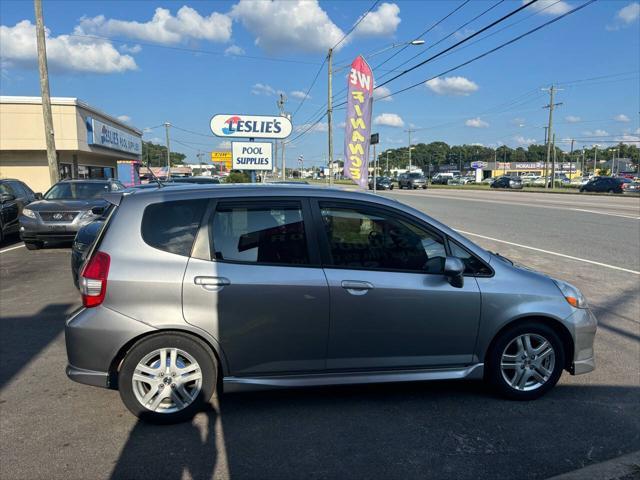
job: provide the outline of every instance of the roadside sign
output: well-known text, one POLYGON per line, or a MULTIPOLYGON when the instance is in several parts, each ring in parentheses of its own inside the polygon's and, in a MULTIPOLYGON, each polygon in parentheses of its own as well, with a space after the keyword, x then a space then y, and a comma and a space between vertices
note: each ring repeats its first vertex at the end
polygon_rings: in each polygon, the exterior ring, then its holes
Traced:
POLYGON ((211 162, 224 165, 226 171, 231 170, 232 162, 232 151, 211 151, 211 162))
POLYGON ((373 133, 375 134, 371 134, 370 143, 371 145, 378 144, 379 142, 379 133, 373 133))
POLYGON ((288 117, 282 116, 264 116, 233 114, 220 114, 213 116, 210 122, 210 128, 214 135, 221 137, 272 138, 283 139, 288 137, 292 131, 292 124, 288 117))
POLYGON ((232 142, 232 159, 233 157, 232 169, 237 170, 273 170, 272 145, 270 142, 232 142))
POLYGON ((471 162, 471 167, 475 169, 480 169, 485 168, 488 166, 487 162, 481 161, 471 162))

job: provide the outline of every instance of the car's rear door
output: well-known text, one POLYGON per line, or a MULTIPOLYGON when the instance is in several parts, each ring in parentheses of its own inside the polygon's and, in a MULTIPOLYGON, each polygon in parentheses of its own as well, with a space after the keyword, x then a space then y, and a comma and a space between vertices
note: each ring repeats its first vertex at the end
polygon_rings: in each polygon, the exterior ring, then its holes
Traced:
POLYGON ((338 202, 318 200, 314 204, 324 265, 331 295, 331 318, 327 362, 327 369, 355 370, 377 368, 428 367, 471 363, 480 317, 480 292, 474 277, 466 280, 462 288, 452 287, 442 273, 447 250, 445 236, 394 209, 360 201, 338 202))
POLYGON ((221 344, 232 375, 240 376, 321 371, 325 368, 329 315, 329 289, 321 266, 315 236, 310 233, 308 202, 305 198, 270 198, 227 199, 214 202, 196 243, 196 249, 189 261, 183 283, 183 310, 186 321, 210 332, 221 344), (206 246, 202 245, 202 237, 207 237, 206 246))

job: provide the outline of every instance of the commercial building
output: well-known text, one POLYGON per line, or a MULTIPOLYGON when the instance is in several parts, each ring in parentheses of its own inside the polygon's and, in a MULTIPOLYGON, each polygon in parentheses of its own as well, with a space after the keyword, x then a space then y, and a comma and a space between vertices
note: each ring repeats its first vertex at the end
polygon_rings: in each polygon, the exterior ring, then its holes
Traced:
MULTIPOLYGON (((60 178, 117 178, 118 161, 139 161, 142 153, 142 132, 95 108, 75 98, 51 98, 55 141, 60 178)), ((0 178, 16 178, 25 182, 35 191, 45 192, 51 185, 47 160, 41 97, 0 96, 0 178)))

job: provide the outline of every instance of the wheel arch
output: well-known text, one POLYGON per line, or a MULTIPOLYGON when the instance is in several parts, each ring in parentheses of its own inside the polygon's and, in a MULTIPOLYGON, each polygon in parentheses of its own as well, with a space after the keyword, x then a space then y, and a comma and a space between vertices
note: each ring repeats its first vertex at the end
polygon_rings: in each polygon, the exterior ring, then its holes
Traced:
POLYGON ((172 327, 168 328, 164 328, 143 333, 133 338, 123 345, 114 357, 110 365, 108 375, 108 385, 110 389, 118 390, 118 378, 122 363, 126 355, 136 343, 146 338, 161 334, 170 333, 176 333, 189 336, 200 340, 208 349, 212 354, 219 368, 220 373, 217 380, 218 384, 218 391, 222 391, 222 379, 229 372, 228 367, 224 353, 218 343, 195 331, 177 327, 172 327))
POLYGON ((487 356, 500 336, 505 332, 522 324, 532 322, 546 325, 557 333, 562 343, 565 355, 565 365, 562 367, 566 370, 569 370, 573 362, 574 352, 574 345, 573 338, 569 330, 561 322, 554 318, 541 315, 531 315, 517 318, 503 325, 495 334, 489 343, 482 356, 484 363, 488 362, 487 356))

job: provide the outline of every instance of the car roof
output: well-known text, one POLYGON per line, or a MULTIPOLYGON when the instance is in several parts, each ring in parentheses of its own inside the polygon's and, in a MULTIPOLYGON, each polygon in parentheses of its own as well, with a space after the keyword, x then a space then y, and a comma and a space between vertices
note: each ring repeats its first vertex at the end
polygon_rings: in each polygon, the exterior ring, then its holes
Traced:
POLYGON ((56 183, 94 183, 98 184, 103 183, 110 183, 115 181, 119 181, 116 179, 63 179, 56 183))

